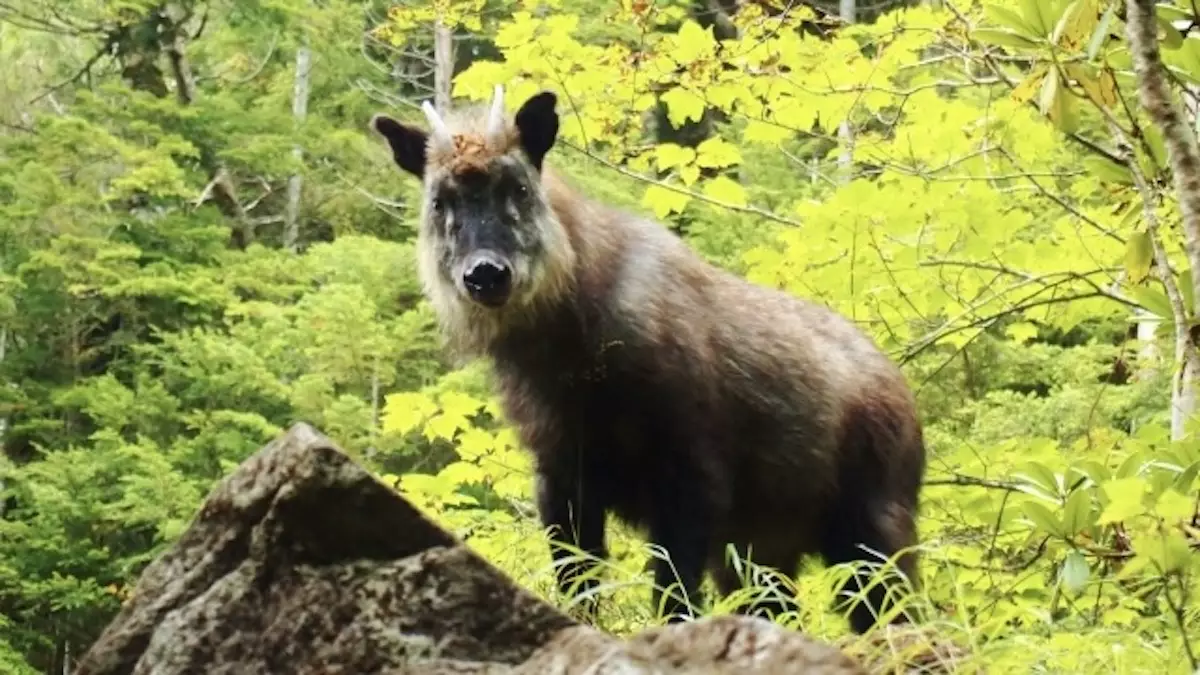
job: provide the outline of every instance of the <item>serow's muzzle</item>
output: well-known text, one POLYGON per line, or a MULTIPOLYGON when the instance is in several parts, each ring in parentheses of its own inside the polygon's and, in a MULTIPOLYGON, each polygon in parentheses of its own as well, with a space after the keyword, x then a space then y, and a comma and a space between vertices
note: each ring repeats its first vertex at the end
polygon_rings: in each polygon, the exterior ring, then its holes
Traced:
POLYGON ((462 279, 463 284, 472 300, 487 307, 494 308, 502 306, 511 295, 513 277, 511 265, 505 260, 494 254, 486 252, 474 255, 464 267, 462 279))

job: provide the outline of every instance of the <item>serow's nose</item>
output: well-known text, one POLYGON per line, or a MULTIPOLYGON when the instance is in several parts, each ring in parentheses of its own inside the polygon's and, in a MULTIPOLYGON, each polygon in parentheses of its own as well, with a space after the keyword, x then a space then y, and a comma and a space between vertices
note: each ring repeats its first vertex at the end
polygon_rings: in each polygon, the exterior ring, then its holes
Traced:
POLYGON ((466 268, 463 277, 464 284, 472 299, 479 303, 489 307, 499 307, 506 302, 511 292, 512 282, 512 273, 510 267, 502 261, 488 257, 478 259, 466 268))

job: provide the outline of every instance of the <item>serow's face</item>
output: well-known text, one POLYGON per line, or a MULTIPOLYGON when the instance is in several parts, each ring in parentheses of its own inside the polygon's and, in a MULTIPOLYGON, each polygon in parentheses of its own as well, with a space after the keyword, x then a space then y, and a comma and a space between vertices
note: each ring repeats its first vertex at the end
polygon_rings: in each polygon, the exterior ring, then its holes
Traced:
POLYGON ((422 235, 441 276, 474 304, 491 309, 500 308, 532 288, 541 266, 539 256, 545 255, 549 208, 540 189, 542 161, 556 140, 559 122, 555 109, 556 97, 551 91, 538 93, 522 104, 510 126, 504 113, 502 90, 498 87, 486 120, 481 126, 463 123, 466 128, 451 129, 429 103, 422 105, 431 128, 429 133, 381 114, 372 118, 372 127, 387 140, 397 165, 407 173, 424 179, 426 190, 422 235))
POLYGON ((530 176, 523 166, 498 159, 489 171, 472 171, 457 175, 449 175, 432 186, 426 217, 426 226, 438 242, 441 272, 467 299, 489 308, 503 307, 521 286, 530 282, 529 276, 536 263, 535 257, 543 248, 539 243, 536 213, 543 209, 536 202, 536 186, 530 185, 536 174, 530 176))

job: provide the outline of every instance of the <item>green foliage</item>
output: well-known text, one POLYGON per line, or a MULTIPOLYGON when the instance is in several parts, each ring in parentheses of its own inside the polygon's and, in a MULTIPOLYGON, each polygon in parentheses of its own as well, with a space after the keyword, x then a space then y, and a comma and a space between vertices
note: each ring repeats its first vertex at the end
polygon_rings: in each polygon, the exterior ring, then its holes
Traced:
MULTIPOLYGON (((0 5, 0 143, 0 673, 59 672, 114 615, 144 565, 178 536, 213 483, 294 420, 313 422, 414 503, 533 591, 561 604, 532 496, 531 460, 503 413, 485 364, 448 364, 415 274, 416 182, 400 177, 365 121, 384 106, 426 96, 433 20, 440 20, 461 38, 452 91, 462 102, 483 101, 503 82, 510 111, 543 86, 560 93, 561 139, 549 161, 595 198, 662 219, 708 259, 754 281, 818 299, 854 318, 902 363, 920 399, 931 459, 921 516, 923 584, 907 609, 970 652, 961 669, 984 663, 997 672, 1176 672, 1197 650, 1195 511, 1200 450, 1194 438, 1170 439, 1175 311, 1163 281, 1174 279, 1190 316, 1192 288, 1162 136, 1141 111, 1117 0, 892 4, 873 22, 844 26, 787 3, 745 3, 727 22, 738 34, 724 40, 689 3, 625 1, 600 9, 577 0, 405 3, 375 7, 365 36, 360 8, 341 2, 214 5, 179 3, 190 81, 179 80, 149 27, 159 3, 78 3, 65 13, 39 0, 0 5), (313 52, 306 117, 292 115, 296 50, 304 44, 313 52), (287 183, 303 179, 291 251, 287 183), (1158 318, 1157 340, 1131 340, 1130 324, 1158 318), (1167 275, 1154 255, 1158 241, 1174 269, 1167 275), (116 55, 101 48, 106 38, 121 39, 116 55)), ((640 534, 613 523, 603 588, 605 628, 628 633, 648 625, 649 548, 640 534)), ((846 622, 827 610, 847 569, 811 562, 782 590, 802 596, 802 613, 779 621, 830 640, 846 638, 846 622)), ((1200 42, 1168 24, 1192 17, 1190 4, 1158 3, 1164 58, 1179 81, 1200 85, 1200 42)), ((721 599, 707 611, 724 613, 737 599, 721 599)))

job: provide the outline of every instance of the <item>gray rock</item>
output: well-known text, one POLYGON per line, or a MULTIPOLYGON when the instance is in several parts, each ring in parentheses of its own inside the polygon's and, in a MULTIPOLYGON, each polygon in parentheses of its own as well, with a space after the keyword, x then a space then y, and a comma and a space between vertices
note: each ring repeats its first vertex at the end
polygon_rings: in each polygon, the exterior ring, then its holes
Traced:
POLYGON ((694 673, 865 673, 843 653, 766 621, 740 617, 722 617, 653 629, 624 641, 577 622, 521 588, 364 470, 309 425, 300 423, 255 454, 215 488, 181 539, 143 572, 130 599, 75 668, 75 675, 291 674, 332 675, 551 674, 694 673))

